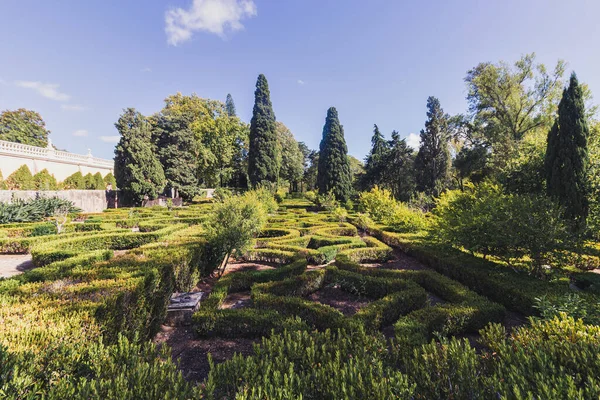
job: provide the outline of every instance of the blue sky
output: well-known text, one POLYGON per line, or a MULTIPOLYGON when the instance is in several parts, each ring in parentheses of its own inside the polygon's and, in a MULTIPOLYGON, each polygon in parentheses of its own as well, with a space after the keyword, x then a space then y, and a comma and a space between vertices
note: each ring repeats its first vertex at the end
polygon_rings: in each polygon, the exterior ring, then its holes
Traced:
POLYGON ((298 139, 317 149, 328 106, 336 106, 351 154, 362 159, 368 151, 374 122, 388 136, 394 128, 407 137, 424 127, 426 97, 435 95, 449 114, 464 112, 466 107, 464 78, 466 71, 481 61, 514 61, 527 52, 536 52, 539 60, 552 67, 559 58, 568 61, 568 70, 576 70, 581 81, 588 83, 594 93, 600 93, 599 1, 507 0, 406 1, 396 0, 127 0, 66 0, 60 1, 0 0, 0 55, 0 109, 30 108, 41 113, 57 147, 84 154, 89 147, 96 156, 112 158, 117 133, 114 124, 123 108, 133 106, 148 115, 161 109, 164 97, 178 91, 187 94, 194 92, 203 97, 224 100, 227 93, 232 93, 241 119, 250 121, 256 77, 261 72, 268 77, 276 118, 286 124, 298 139))

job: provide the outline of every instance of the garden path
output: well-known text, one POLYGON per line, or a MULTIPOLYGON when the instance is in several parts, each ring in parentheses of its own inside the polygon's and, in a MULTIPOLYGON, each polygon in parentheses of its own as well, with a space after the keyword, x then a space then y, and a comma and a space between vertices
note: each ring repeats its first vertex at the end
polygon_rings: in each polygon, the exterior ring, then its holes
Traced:
POLYGON ((3 278, 11 277, 22 273, 33 268, 32 258, 30 254, 11 254, 9 255, 0 255, 0 277, 3 278))

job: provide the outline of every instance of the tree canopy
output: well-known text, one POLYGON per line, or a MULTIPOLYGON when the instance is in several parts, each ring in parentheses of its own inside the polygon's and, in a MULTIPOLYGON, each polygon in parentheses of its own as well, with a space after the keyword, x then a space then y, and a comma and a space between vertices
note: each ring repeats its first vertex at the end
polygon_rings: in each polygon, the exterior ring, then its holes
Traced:
POLYGON ((0 113, 0 140, 15 142, 41 147, 46 147, 48 144, 48 136, 51 132, 46 129, 45 123, 40 114, 34 111, 21 108, 13 111, 6 110, 0 113))

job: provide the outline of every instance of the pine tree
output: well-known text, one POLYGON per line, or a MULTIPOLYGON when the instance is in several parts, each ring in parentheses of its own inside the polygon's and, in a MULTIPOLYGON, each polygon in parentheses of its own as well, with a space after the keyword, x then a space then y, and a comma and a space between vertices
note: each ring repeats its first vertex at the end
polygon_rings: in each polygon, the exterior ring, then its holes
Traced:
POLYGON ((197 161, 194 151, 195 145, 194 138, 194 134, 189 126, 190 124, 185 117, 168 114, 162 114, 157 117, 156 123, 154 129, 154 135, 158 140, 156 144, 158 149, 159 158, 162 165, 167 182, 166 186, 167 190, 173 189, 182 197, 187 200, 191 200, 199 189, 197 173, 198 167, 197 161))
POLYGON ((388 143, 386 142, 377 125, 375 123, 373 135, 371 139, 371 144, 372 146, 369 154, 366 159, 365 166, 365 174, 362 180, 363 182, 364 189, 369 189, 376 185, 382 185, 384 173, 387 168, 384 164, 384 160, 388 151, 388 143))
POLYGON ((565 209, 565 218, 573 220, 576 228, 584 228, 589 209, 588 189, 586 181, 586 175, 589 164, 587 142, 589 134, 589 130, 585 115, 585 107, 582 89, 574 72, 570 78, 569 87, 563 91, 563 95, 558 107, 558 115, 548 135, 545 167, 548 195, 556 199, 565 209))
POLYGON ((235 104, 231 95, 232 94, 227 94, 225 108, 226 106, 226 111, 228 115, 228 116, 233 117, 237 116, 235 104))
POLYGON ((260 183, 265 182, 277 183, 279 176, 279 155, 278 142, 276 130, 275 118, 270 97, 270 93, 267 80, 262 73, 258 78, 256 85, 255 98, 255 102, 251 121, 249 141, 249 156, 248 174, 251 184, 255 186, 260 183))
POLYGON ((151 142, 151 131, 149 122, 143 115, 131 107, 124 111, 115 125, 121 136, 115 150, 115 178, 125 200, 139 205, 147 195, 149 199, 155 199, 163 189, 165 184, 165 177, 163 169, 155 153, 155 149, 151 142))
POLYGON ((445 115, 438 99, 432 96, 427 99, 427 106, 428 110, 427 115, 428 119, 425 124, 425 130, 421 130, 420 135, 420 147, 415 160, 417 190, 424 192, 429 195, 437 196, 446 186, 449 179, 450 159, 450 155, 448 147, 449 136, 448 121, 448 117, 445 115))
POLYGON ((325 194, 332 191, 337 200, 344 202, 350 198, 352 191, 352 176, 347 155, 347 147, 344 136, 343 129, 339 122, 337 110, 333 107, 328 110, 325 124, 323 130, 323 135, 320 144, 320 149, 318 161, 317 184, 318 189, 321 194, 325 194))

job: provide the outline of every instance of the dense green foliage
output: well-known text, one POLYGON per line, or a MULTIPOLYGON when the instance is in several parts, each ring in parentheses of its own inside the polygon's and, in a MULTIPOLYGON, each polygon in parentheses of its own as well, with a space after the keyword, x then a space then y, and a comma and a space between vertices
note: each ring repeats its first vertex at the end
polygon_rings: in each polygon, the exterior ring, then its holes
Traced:
POLYGON ((339 121, 337 110, 332 106, 328 111, 320 144, 318 164, 317 186, 320 193, 324 194, 332 192, 337 200, 344 202, 350 198, 352 191, 352 178, 347 153, 347 147, 344 136, 343 128, 339 121))
POLYGON ((563 95, 558 107, 558 116, 548 135, 545 164, 548 195, 558 200, 565 210, 565 217, 581 228, 584 227, 589 210, 587 174, 589 162, 587 144, 589 130, 586 119, 583 92, 575 74, 572 74, 568 88, 564 90, 563 95))
POLYGON ((141 204, 145 197, 155 199, 164 188, 165 178, 163 169, 156 155, 155 148, 151 141, 151 134, 150 125, 146 118, 134 109, 128 108, 121 116, 115 125, 121 136, 115 150, 115 177, 118 186, 121 190, 125 199, 135 204, 141 204))
POLYGON ((78 171, 69 176, 63 181, 63 185, 64 189, 78 189, 80 190, 85 189, 86 185, 85 179, 81 172, 79 171, 78 171))
POLYGON ((48 144, 48 136, 50 132, 46 128, 45 123, 40 114, 34 111, 28 110, 22 108, 13 111, 7 110, 0 113, 0 140, 15 142, 41 147, 46 147, 48 144))

